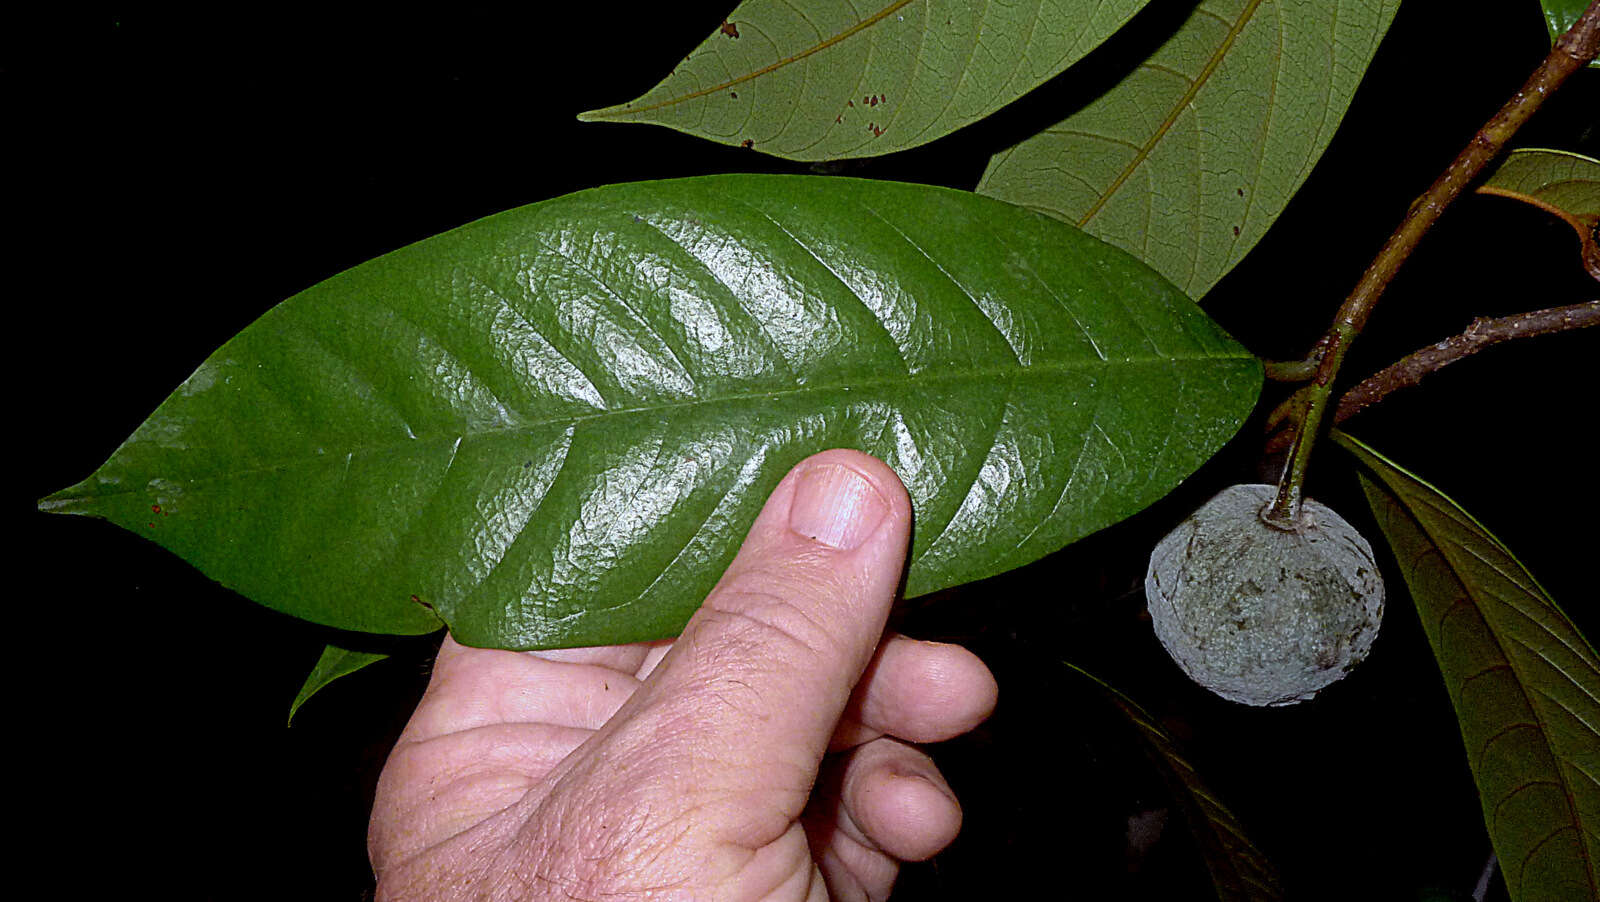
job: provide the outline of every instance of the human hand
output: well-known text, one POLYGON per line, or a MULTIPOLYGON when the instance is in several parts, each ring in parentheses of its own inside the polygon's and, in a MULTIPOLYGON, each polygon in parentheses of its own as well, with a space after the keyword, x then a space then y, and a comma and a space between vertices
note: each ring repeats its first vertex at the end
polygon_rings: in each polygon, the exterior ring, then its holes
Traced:
POLYGON ((429 688, 385 766, 370 826, 369 851, 382 899, 851 900, 887 897, 901 861, 925 859, 945 847, 960 828, 960 807, 930 758, 906 743, 943 740, 969 730, 991 713, 998 690, 988 668, 963 648, 882 634, 907 551, 912 508, 890 468, 860 452, 835 450, 812 456, 789 473, 770 497, 726 574, 675 642, 536 652, 471 649, 445 639, 429 688))

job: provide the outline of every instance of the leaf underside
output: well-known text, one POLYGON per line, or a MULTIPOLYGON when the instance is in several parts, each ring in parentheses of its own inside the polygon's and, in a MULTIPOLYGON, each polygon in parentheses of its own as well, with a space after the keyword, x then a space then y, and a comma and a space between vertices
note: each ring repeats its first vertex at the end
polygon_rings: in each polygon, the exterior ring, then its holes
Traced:
POLYGON ((1510 152, 1483 182, 1480 188, 1521 196, 1556 209, 1592 227, 1600 217, 1600 160, 1572 152, 1541 148, 1521 148, 1510 152))
POLYGON ((1135 728, 1150 750, 1174 799, 1183 810, 1207 866, 1219 902, 1274 902, 1283 898, 1283 891, 1274 866, 1249 838, 1237 818, 1203 780, 1179 747, 1177 741, 1147 712, 1129 697, 1088 672, 1069 663, 1068 667, 1098 685, 1135 728))
POLYGON ((581 120, 652 123, 727 145, 745 145, 782 158, 811 161, 880 155, 921 145, 987 116, 1067 68, 1127 22, 1149 0, 1026 0, 1016 3, 973 3, 962 0, 746 0, 657 86, 631 102, 580 114, 581 120))
POLYGON ((427 633, 444 621, 464 644, 521 649, 628 642, 674 635, 721 575, 769 492, 791 465, 827 447, 856 447, 890 463, 908 488, 915 510, 908 597, 1016 568, 1134 513, 1165 494, 1228 439, 1252 407, 1261 383, 1259 363, 1168 283, 1127 255, 1051 219, 967 193, 907 184, 798 176, 720 176, 598 188, 492 216, 353 268, 279 304, 216 352, 90 478, 41 502, 42 509, 103 517, 161 543, 228 587, 273 608, 345 630, 427 633))
POLYGON ((1596 239, 1600 230, 1600 161, 1577 153, 1541 148, 1525 148, 1511 151, 1476 189, 1479 193, 1509 198, 1534 206, 1567 222, 1577 234, 1580 245, 1580 259, 1594 277, 1600 280, 1600 242, 1596 239))
POLYGON ((1512 898, 1519 902, 1600 900, 1600 661, 1593 648, 1508 549, 1449 498, 1347 435, 1335 432, 1335 439, 1372 472, 1361 477, 1369 502, 1399 562, 1455 708, 1489 832, 1512 898))
POLYGON ((1331 139, 1398 6, 1398 0, 1203 0, 1159 48, 1106 92, 1047 129, 993 156, 977 188, 978 192, 1056 216, 1140 257, 1193 297, 1200 298, 1258 242, 1308 176, 1331 139))

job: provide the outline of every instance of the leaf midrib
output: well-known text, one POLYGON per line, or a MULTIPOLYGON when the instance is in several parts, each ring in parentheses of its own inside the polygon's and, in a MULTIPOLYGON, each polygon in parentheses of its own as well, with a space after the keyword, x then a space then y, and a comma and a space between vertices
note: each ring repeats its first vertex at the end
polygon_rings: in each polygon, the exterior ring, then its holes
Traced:
POLYGON ((893 13, 909 5, 916 0, 897 0, 878 12, 865 18, 845 30, 795 54, 754 71, 713 86, 651 104, 635 107, 622 104, 580 114, 579 119, 594 120, 631 115, 652 111, 714 94, 770 73, 829 48, 875 25, 893 13))
POLYGON ((1083 229, 1121 188, 1126 181, 1146 160, 1157 144, 1162 140, 1184 110, 1206 84, 1243 29, 1253 17, 1262 0, 1249 0, 1221 43, 1186 91, 1173 106, 1164 120, 1128 164, 1075 224, 1083 229))
MULTIPOLYGON (((318 463, 331 463, 356 454, 366 455, 389 448, 453 441, 519 431, 530 431, 557 425, 568 425, 574 428, 584 422, 612 417, 631 416, 727 403, 768 401, 811 394, 836 394, 856 390, 958 382, 981 381, 1061 373, 1109 365, 1177 364, 1215 360, 1252 360, 1247 354, 1227 355, 1197 354, 1127 358, 1098 358, 1094 360, 1062 361, 1001 369, 911 374, 855 380, 847 384, 822 384, 733 395, 689 399, 523 421, 514 424, 433 435, 340 449, 345 453, 319 454, 264 466, 193 477, 180 481, 185 486, 225 479, 245 478, 259 474, 279 472, 318 463)), ((142 486, 66 496, 83 482, 40 501, 37 508, 45 512, 60 511, 90 500, 139 493, 146 489, 142 486)))

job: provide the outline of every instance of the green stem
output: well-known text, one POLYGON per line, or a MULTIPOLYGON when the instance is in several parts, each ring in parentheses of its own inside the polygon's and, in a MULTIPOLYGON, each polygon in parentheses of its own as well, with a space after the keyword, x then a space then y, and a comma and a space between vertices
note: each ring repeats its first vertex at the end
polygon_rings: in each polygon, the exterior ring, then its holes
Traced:
POLYGON ((1338 311, 1329 332, 1319 341, 1320 358, 1275 500, 1262 514, 1264 521, 1290 530, 1298 523, 1309 460, 1328 407, 1334 383, 1351 343, 1364 327, 1379 298, 1431 226, 1542 104, 1572 73, 1594 59, 1600 49, 1600 0, 1595 0, 1558 42, 1520 90, 1481 128, 1427 191, 1414 203, 1338 311))
POLYGON ((1276 527, 1293 531, 1299 522, 1303 499, 1303 489, 1315 435, 1319 434, 1332 392, 1333 380, 1359 328, 1337 320, 1324 340, 1324 354, 1313 381, 1307 388, 1307 396, 1286 467, 1280 479, 1278 493, 1273 503, 1262 514, 1263 520, 1276 527))

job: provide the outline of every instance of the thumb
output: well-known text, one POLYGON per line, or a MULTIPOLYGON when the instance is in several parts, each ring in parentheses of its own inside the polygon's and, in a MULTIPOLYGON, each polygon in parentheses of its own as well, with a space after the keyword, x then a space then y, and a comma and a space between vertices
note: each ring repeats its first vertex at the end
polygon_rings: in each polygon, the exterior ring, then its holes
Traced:
MULTIPOLYGON (((673 750, 720 764, 709 780, 726 780, 744 790, 757 786, 796 791, 795 814, 810 790, 819 763, 854 688, 879 643, 905 561, 911 522, 911 501, 890 467, 859 451, 832 450, 810 457, 791 470, 775 489, 725 575, 629 705, 633 717, 652 722, 650 732, 660 740, 694 746, 673 750)), ((715 794, 720 787, 701 784, 697 789, 715 794)))

